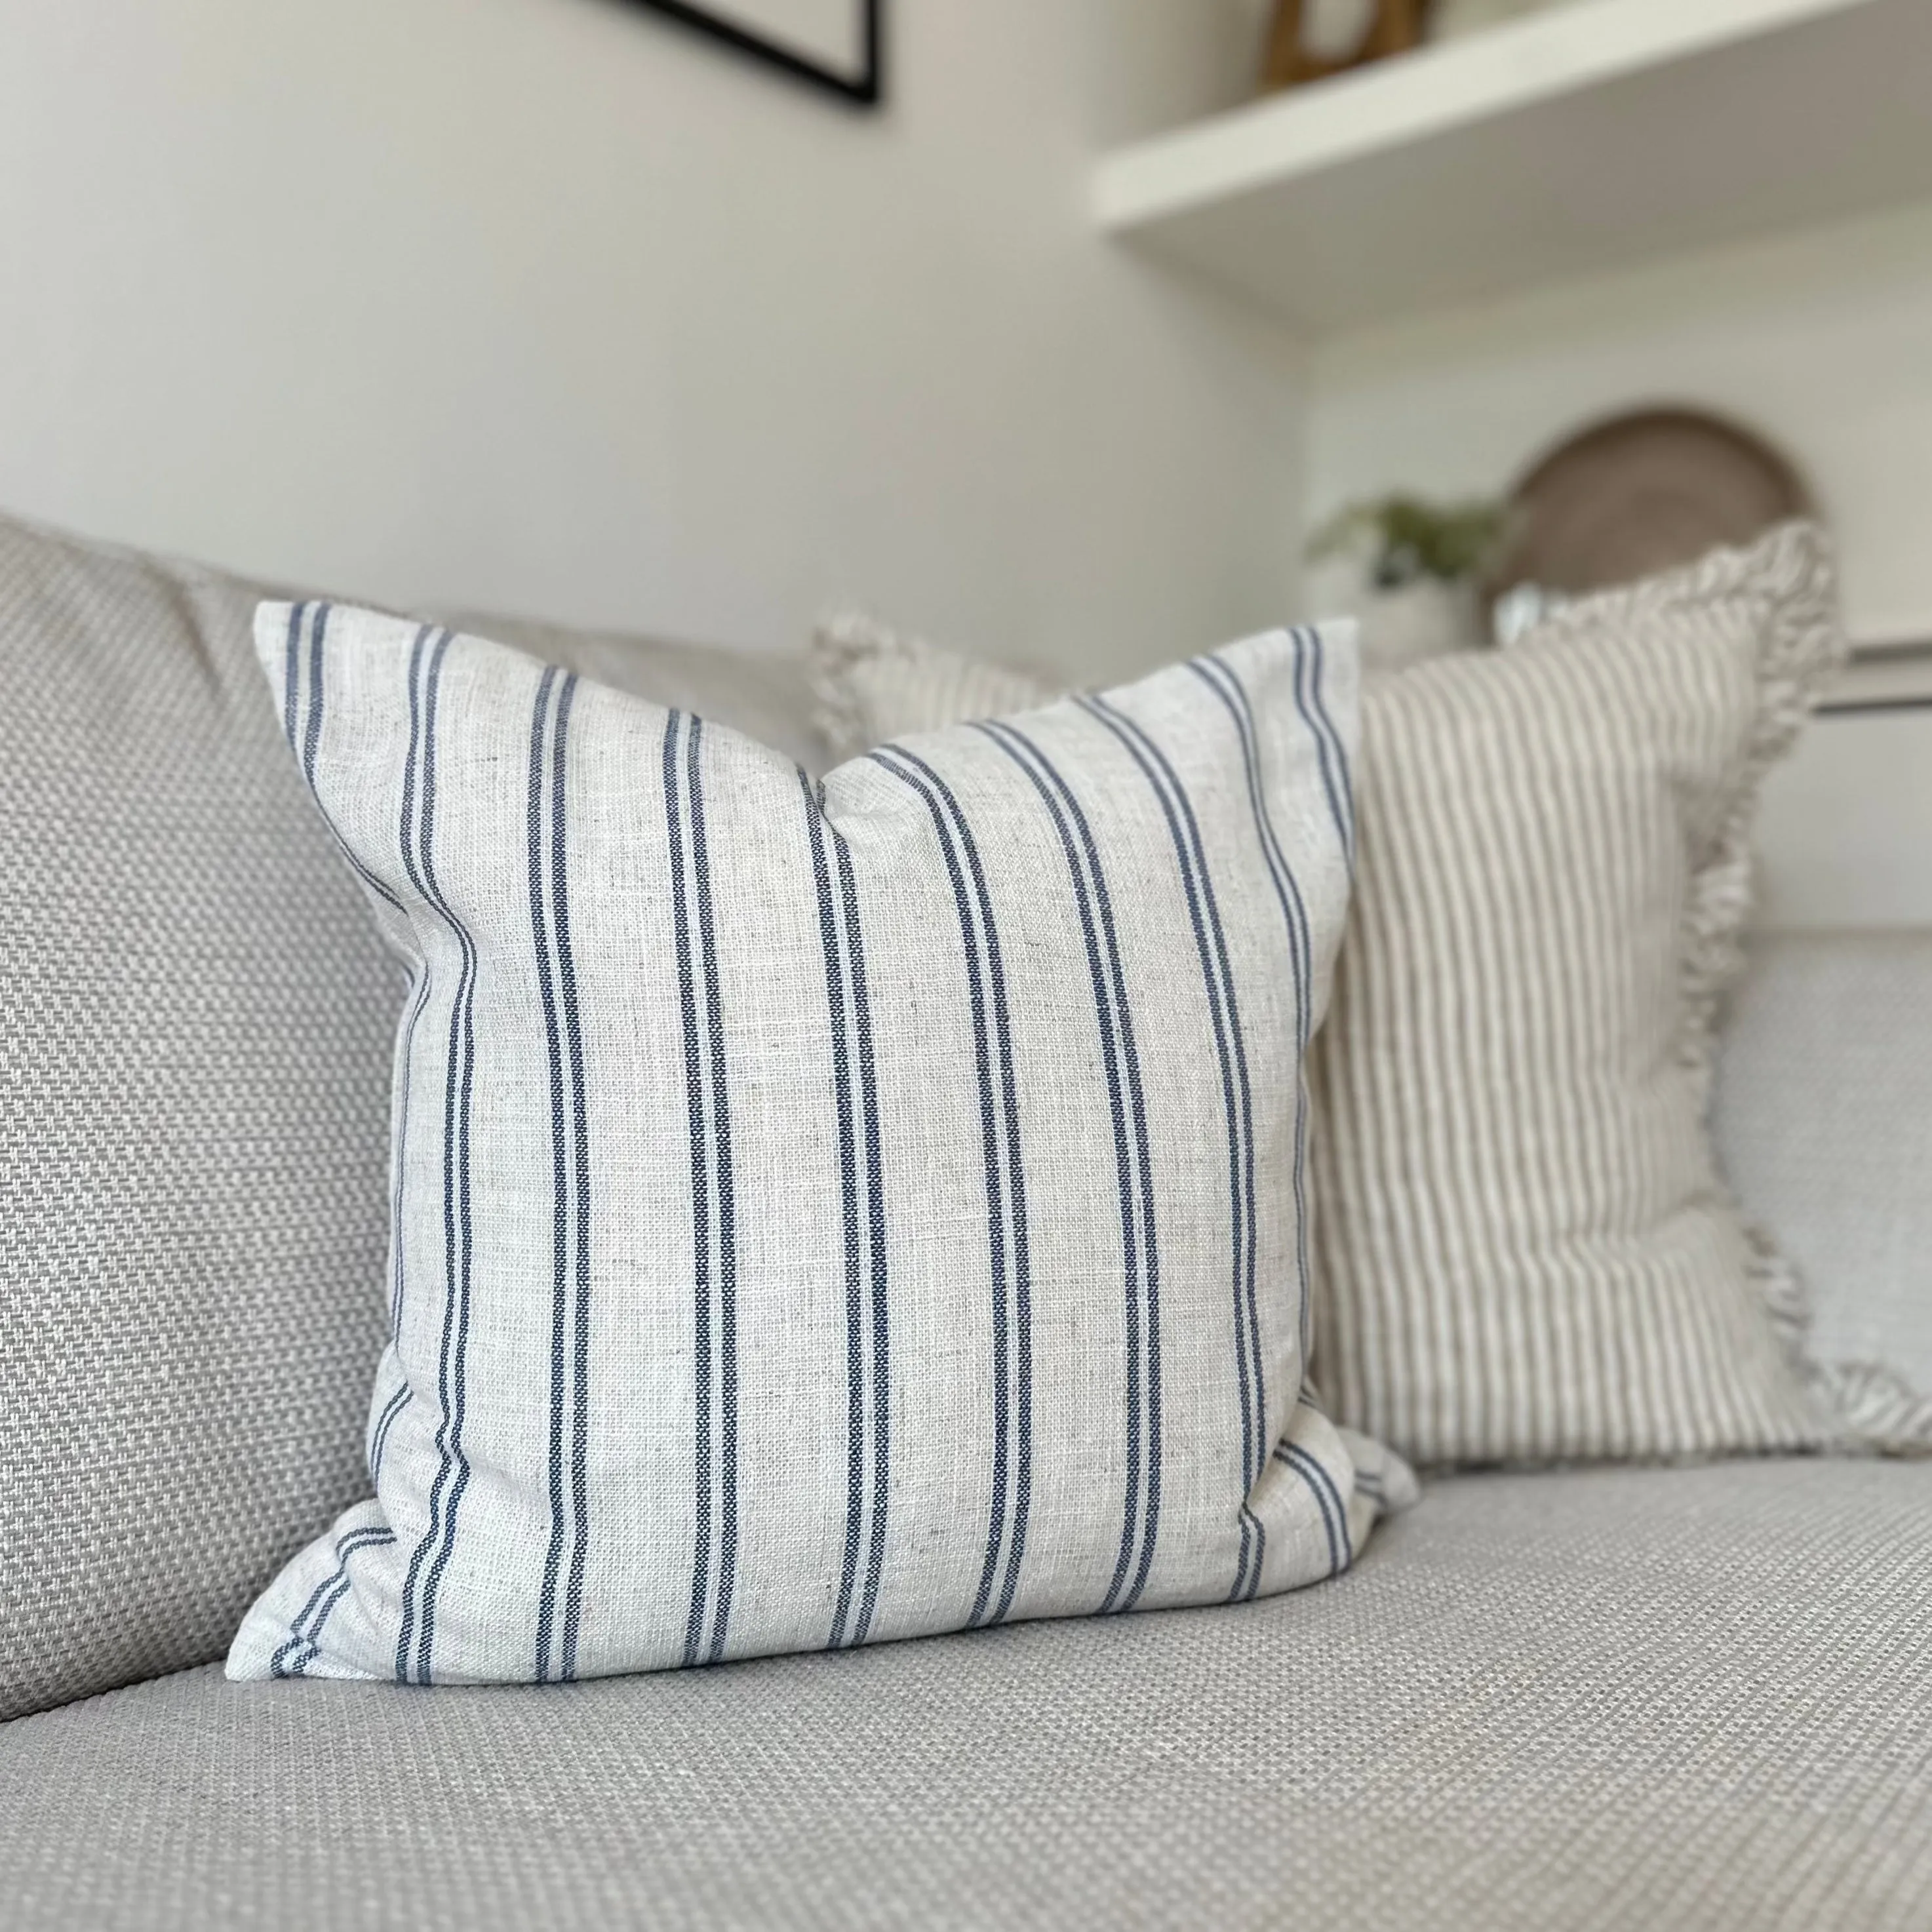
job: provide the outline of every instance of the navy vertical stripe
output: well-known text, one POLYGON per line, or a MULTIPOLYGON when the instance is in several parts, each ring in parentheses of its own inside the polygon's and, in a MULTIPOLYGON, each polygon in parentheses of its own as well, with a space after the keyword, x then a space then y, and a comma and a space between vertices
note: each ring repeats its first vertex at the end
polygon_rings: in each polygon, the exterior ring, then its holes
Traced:
POLYGON ((717 1209, 719 1394, 719 1542, 716 1606, 707 1660, 718 1661, 724 1649, 734 1586, 737 1536, 738 1372, 736 1320, 736 1265, 735 1198, 724 1022, 700 765, 703 719, 690 718, 687 740, 687 802, 705 998, 717 1209))
POLYGON ((350 1594, 349 1559, 363 1549, 386 1546, 395 1542, 394 1533, 386 1526, 358 1540, 342 1553, 340 1566, 328 1592, 311 1619, 305 1647, 287 1666, 287 1674, 292 1676, 304 1676, 310 1664, 319 1656, 326 1627, 333 1612, 350 1594))
POLYGON ((874 1050, 862 935, 851 855, 843 836, 827 824, 838 875, 838 906, 842 912, 854 1006, 854 1034, 857 1048, 867 1203, 866 1223, 871 1253, 871 1331, 873 1393, 873 1506, 864 1586, 852 1641, 866 1642, 876 1610, 883 1575, 890 1491, 890 1386, 889 1278, 883 1156, 874 1050))
POLYGON ((1310 1278, 1306 1186, 1307 1096, 1304 1066, 1312 1037, 1313 987, 1311 932, 1305 901, 1283 852, 1269 810, 1262 770, 1258 734, 1249 694, 1237 673, 1224 659, 1212 657, 1196 659, 1190 666, 1227 709, 1237 730, 1257 833, 1286 928, 1295 998, 1297 1022, 1296 1096, 1292 1182, 1297 1223, 1299 1330, 1304 1374, 1306 1373, 1310 1345, 1310 1278))
POLYGON ((1150 1568, 1158 1526, 1161 1456, 1158 1258, 1153 1182, 1138 1053, 1106 879, 1089 822, 1075 792, 1038 744, 1010 723, 980 723, 976 728, 1000 747, 1026 776, 1045 805, 1066 860, 1090 972, 1108 1100, 1120 1201, 1125 1302, 1126 1448, 1122 1529, 1114 1569, 1100 1606, 1101 1612, 1133 1607, 1150 1568))
POLYGON ((446 1072, 444 1155, 445 1305, 438 1372, 439 1424, 435 1440, 440 1462, 430 1492, 429 1526, 412 1555, 404 1582, 397 1656, 398 1679, 428 1683, 431 1678, 436 1597, 453 1548, 458 1516, 470 1472, 462 1444, 473 1252, 470 1141, 475 1058, 473 998, 478 960, 475 944, 441 892, 434 866, 436 710, 442 666, 452 633, 424 626, 412 648, 410 669, 412 761, 416 764, 421 796, 413 849, 406 838, 402 857, 411 884, 445 921, 460 947, 460 967, 452 1005, 446 1072))
POLYGON ((723 1012, 702 789, 702 720, 674 711, 667 718, 662 767, 673 881, 673 908, 692 1144, 694 1275, 694 1368, 697 1441, 693 1580, 685 1652, 687 1664, 719 1660, 727 1642, 736 1556, 737 1405, 735 1208, 723 1012))
POLYGON ((307 717, 301 749, 302 768, 311 792, 315 789, 316 758, 322 724, 324 703, 324 658, 326 629, 330 607, 326 602, 316 605, 310 622, 309 694, 307 717))
POLYGON ((539 680, 532 714, 526 805, 529 896, 534 956, 544 1024, 549 1087, 553 1199, 550 1408, 548 1445, 548 1487, 551 1520, 538 1600, 534 1676, 540 1683, 550 1678, 556 1592, 569 1530, 565 1478, 566 1415, 566 1337, 569 1308, 569 1247, 572 1180, 565 1102, 562 1042, 544 874, 545 842, 543 838, 548 730, 553 692, 560 673, 547 667, 539 680))
POLYGON ((1234 668, 1221 658, 1208 657, 1193 660, 1188 667, 1213 691, 1234 722, 1240 745, 1244 766, 1257 836, 1285 920, 1291 950, 1296 1005, 1298 1046, 1305 1049, 1311 1034, 1312 966, 1310 923, 1303 896, 1286 859, 1269 811, 1262 770, 1259 742, 1250 698, 1234 668))
MULTIPOLYGON (((1328 1466, 1298 1444, 1288 1444, 1296 1454, 1305 1456, 1316 1481, 1328 1501, 1341 1546, 1340 1568, 1346 1570, 1352 1565, 1354 1553, 1345 1500, 1328 1466)), ((1312 1404, 1304 1404, 1312 1409, 1312 1404)))
MULTIPOLYGON (((292 749, 297 750, 304 778, 344 858, 367 887, 407 920, 400 902, 358 859, 338 831, 316 785, 316 764, 324 717, 328 621, 332 607, 326 603, 290 606, 284 657, 284 730, 292 749), (309 637, 304 719, 301 642, 306 620, 309 637)), ((399 1044, 398 1085, 400 1097, 392 1125, 392 1281, 391 1298, 392 1338, 399 1335, 404 1300, 405 1273, 402 1243, 394 1234, 401 1228, 407 1114, 413 1038, 427 992, 427 974, 419 966, 411 974, 410 1002, 399 1044)), ((413 769, 406 771, 404 811, 406 825, 413 769)), ((380 1439, 371 1451, 371 1472, 380 1461, 380 1439)))
POLYGON ((590 1529, 587 1482, 591 1294, 590 1149, 584 1046, 569 906, 567 826, 568 736, 572 707, 579 680, 573 673, 562 680, 555 707, 551 766, 551 908, 563 1034, 569 1064, 574 1206, 574 1326, 571 1343, 572 1417, 569 1464, 574 1528, 566 1582, 560 1675, 567 1681, 574 1678, 590 1529))
POLYGON ((396 896, 362 862, 341 834, 316 785, 316 763, 323 722, 327 624, 332 607, 326 603, 299 604, 291 606, 284 652, 284 730, 341 854, 364 886, 406 920, 409 916, 396 896), (306 620, 309 642, 305 698, 301 644, 306 620))
POLYGON ((284 734, 292 749, 300 754, 301 743, 298 732, 302 680, 301 640, 307 604, 299 602, 290 605, 284 650, 284 734))
MULTIPOLYGON (((1222 1084, 1228 1144, 1236 1378, 1242 1417, 1244 1486, 1252 1489, 1264 1459, 1265 1372, 1260 1354, 1255 1278, 1255 1231, 1252 1093, 1232 972, 1198 825, 1185 788, 1158 744, 1134 721, 1100 697, 1082 696, 1076 700, 1126 749, 1153 790, 1169 828, 1201 964, 1222 1084)), ((1239 1512, 1240 1546, 1230 1600, 1252 1597, 1258 1586, 1265 1545, 1265 1528, 1244 1500, 1239 1512)))
MULTIPOLYGON (((410 736, 402 777, 398 843, 406 874, 420 896, 422 890, 417 859, 422 752, 422 709, 418 686, 425 639, 430 634, 427 628, 418 630, 412 643, 407 668, 410 736)), ((399 1606, 400 1622, 396 1669, 398 1681, 409 1681, 415 1616, 414 1592, 428 1542, 427 1535, 418 1541, 407 1570, 399 1606)), ((425 1008, 432 985, 427 943, 418 944, 422 960, 418 968, 418 992, 412 1011, 412 1018, 425 1008)), ((397 1306, 396 1322, 399 1324, 404 1286, 401 1244, 398 1238, 394 1293, 397 1306)), ((440 1354, 439 1383, 443 1379, 440 1362, 448 1351, 450 1285, 446 1281, 443 1333, 440 1354)), ((435 1438, 440 1456, 447 1454, 440 1418, 435 1438)), ((446 1140, 442 1150, 446 1178, 449 1150, 446 1140)))
POLYGON ((473 996, 479 962, 475 944, 443 895, 435 871, 434 852, 437 748, 436 732, 442 668, 453 634, 444 629, 430 655, 423 681, 422 807, 419 825, 422 890, 448 924, 459 943, 462 964, 452 1014, 449 1076, 446 1080, 445 1208, 446 1272, 453 1285, 447 1305, 439 1390, 443 1411, 439 1436, 443 1456, 431 1496, 432 1534, 418 1548, 411 1569, 434 1545, 418 1599, 419 1625, 414 1665, 416 1682, 431 1682, 436 1598, 453 1551, 460 1506, 470 1480, 470 1466, 461 1441, 466 1403, 467 1346, 472 1312, 471 1118, 476 1055, 473 996))
POLYGON ((1354 824, 1352 788, 1346 752, 1325 706, 1322 688, 1324 650, 1318 629, 1298 628, 1290 633, 1294 644, 1294 686, 1298 706, 1315 740, 1323 784, 1346 858, 1352 872, 1354 863, 1354 824))
POLYGON ((847 1641, 848 1622, 859 1576, 867 1514, 869 1465, 866 1438, 868 1411, 865 1362, 866 1325, 863 1297, 866 1231, 861 1218, 854 1096, 848 1033, 846 966, 826 856, 822 804, 809 777, 802 769, 797 774, 803 798, 816 892, 826 979, 839 1168, 847 1336, 848 1425, 846 1533, 841 1575, 828 1648, 837 1648, 847 1641))
POLYGON ((694 965, 684 854, 685 838, 677 769, 684 714, 674 710, 668 715, 663 742, 662 772, 671 878, 674 949, 680 998, 691 1154, 694 1291, 693 1367, 695 1428, 693 1577, 682 1660, 687 1666, 698 1663, 710 1600, 712 1524, 711 1238, 712 1192, 694 965))
POLYGON ((368 1454, 368 1463, 372 1487, 380 1488, 381 1468, 387 1441, 392 1426, 409 1400, 410 1390, 406 1375, 379 1416, 372 1430, 368 1454))
POLYGON ((986 1549, 970 1624, 999 1621, 1010 1612, 1023 1562, 1031 1490, 1031 1404, 1030 1268, 1022 1147, 1004 966, 989 892, 969 822, 952 789, 924 759, 896 745, 868 754, 922 799, 934 825, 961 922, 980 1090, 993 1290, 994 1454, 986 1549))
POLYGON ((830 1647, 864 1642, 875 1609, 883 1565, 890 1471, 890 1396, 884 1216, 876 1079, 862 940, 849 851, 825 818, 820 794, 802 771, 800 772, 818 898, 830 1021, 844 1236, 848 1388, 847 1534, 830 1647), (828 832, 838 861, 837 888, 826 854, 828 832), (863 1156, 863 1202, 861 1198, 861 1140, 863 1156))
POLYGON ((1284 1439, 1274 1450, 1275 1458, 1300 1476, 1314 1496, 1323 1523, 1329 1549, 1331 1576, 1348 1568, 1353 1558, 1345 1505, 1339 1490, 1326 1467, 1298 1443, 1284 1439))
POLYGON ((994 1456, 988 1533, 982 1574, 970 1622, 977 1624, 986 1616, 1006 1536, 1012 1448, 1010 1330, 1010 1316, 1004 1183, 999 1146, 1000 1109, 994 1093, 984 970, 972 908, 952 826, 934 790, 915 772, 903 768, 880 750, 868 755, 922 798, 933 821, 951 884, 962 932, 977 1076, 992 1285, 994 1456))
MULTIPOLYGON (((406 1289, 406 1244, 401 1237, 407 1168, 407 1136, 411 1107, 415 1040, 418 1025, 428 1004, 431 982, 426 950, 418 937, 410 1003, 399 1046, 398 1098, 394 1126, 392 1238, 392 1269, 391 1328, 400 1353, 406 1289)), ((410 739, 403 776, 399 835, 401 852, 413 882, 421 724, 416 698, 416 651, 412 650, 410 664, 410 739)))
POLYGON ((348 1558, 360 1549, 393 1543, 394 1534, 386 1526, 370 1524, 346 1532, 335 1544, 336 1568, 317 1586, 289 1626, 291 1634, 277 1649, 270 1660, 270 1675, 278 1678, 299 1674, 303 1666, 297 1654, 306 1649, 310 1657, 315 1653, 327 1615, 347 1588, 346 1574, 348 1558))

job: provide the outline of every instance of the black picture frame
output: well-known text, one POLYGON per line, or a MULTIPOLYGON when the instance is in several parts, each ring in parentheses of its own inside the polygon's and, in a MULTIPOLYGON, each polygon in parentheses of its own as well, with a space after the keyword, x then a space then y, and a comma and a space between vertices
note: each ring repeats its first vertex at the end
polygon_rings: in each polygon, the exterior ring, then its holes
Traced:
POLYGON ((863 59, 860 73, 846 74, 781 44, 765 38, 739 22, 689 0, 634 0, 636 3, 789 77, 825 91, 856 110, 878 108, 884 99, 884 0, 852 0, 860 16, 863 59))

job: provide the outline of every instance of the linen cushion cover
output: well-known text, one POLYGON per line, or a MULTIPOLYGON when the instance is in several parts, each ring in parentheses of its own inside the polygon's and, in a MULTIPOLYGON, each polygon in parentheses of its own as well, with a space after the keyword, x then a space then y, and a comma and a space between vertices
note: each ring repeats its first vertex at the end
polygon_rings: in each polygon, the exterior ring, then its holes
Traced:
POLYGON ((1524 647, 1423 664, 1380 686, 1365 728, 1361 861, 1346 973, 1314 1071, 1322 1120, 1315 1161, 1324 1210, 1318 1270, 1323 1387, 1345 1416, 1373 1418, 1426 1462, 1674 1456, 1818 1446, 1831 1432, 1800 1366, 1802 1300, 1789 1266, 1744 1222, 1718 1172, 1706 1125, 1716 1004, 1737 967, 1749 893, 1749 830, 1761 773, 1788 746, 1842 650, 1828 551, 1815 529, 1789 525, 1752 548, 1565 608, 1524 647))
POLYGON ((1252 1598, 1342 1570, 1406 1471, 1332 1428, 1306 1398, 1300 1056, 1322 1012, 1348 891, 1345 764, 1354 706, 1348 648, 1332 645, 1328 708, 1298 700, 1298 673, 1322 640, 1262 637, 1105 698, 1062 703, 1013 725, 922 736, 835 770, 822 784, 740 734, 603 689, 491 644, 368 614, 264 607, 257 638, 304 775, 416 972, 398 1048, 392 1324, 369 1414, 374 1495, 294 1560, 242 1625, 230 1674, 540 1682, 878 1640, 1017 1618, 1252 1598))
MULTIPOLYGON (((361 1426, 384 1307, 388 1082, 403 983, 368 908, 308 799, 262 696, 251 629, 260 589, 218 572, 56 536, 0 517, 0 821, 8 845, 0 874, 0 1719, 222 1655, 241 1614, 285 1558, 365 1488, 361 1426)), ((548 647, 669 694, 695 688, 728 716, 742 709, 762 728, 787 715, 801 751, 812 744, 800 666, 552 632, 548 647)))
MULTIPOLYGON (((1514 651, 1444 658, 1366 685, 1358 884, 1331 1014, 1313 1052, 1316 1378, 1336 1415, 1425 1463, 1649 1456, 1811 1447, 1846 1433, 1902 1448, 1898 1411, 1855 1400, 1858 1378, 1814 1370, 1802 1353, 1803 1296, 1787 1264, 1741 1217, 1718 1173, 1706 1124, 1714 1007, 1736 964, 1748 893, 1748 827, 1760 773, 1786 747, 1840 650, 1828 548, 1816 529, 1797 524, 1688 571, 1578 602, 1514 651)), ((903 680, 875 676, 862 624, 820 645, 820 716, 836 754, 899 724, 903 680)), ((940 689, 968 710, 1010 700, 1012 673, 980 683, 957 667, 940 689)))

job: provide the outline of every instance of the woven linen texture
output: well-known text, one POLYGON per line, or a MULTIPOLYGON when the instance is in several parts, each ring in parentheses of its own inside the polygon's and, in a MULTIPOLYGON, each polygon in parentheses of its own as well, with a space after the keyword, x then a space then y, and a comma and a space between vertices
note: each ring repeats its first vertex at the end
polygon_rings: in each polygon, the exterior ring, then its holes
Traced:
POLYGON ((1348 892, 1352 640, 1275 634, 1009 724, 915 737, 811 781, 787 760, 732 731, 598 687, 494 644, 360 612, 265 606, 257 640, 302 769, 415 972, 397 1052, 392 1330, 369 1412, 374 1497, 294 1560, 243 1623, 230 1673, 549 1682, 1049 1616, 1254 1598, 1338 1573, 1407 1472, 1332 1428, 1306 1397, 1300 1054, 1321 1015, 1348 892))
POLYGON ((1346 1932, 1919 1932, 1932 1918, 1932 1684, 1924 1626, 1932 1593, 1932 1466, 1811 1458, 1453 1478, 1376 1534, 1362 1562, 1339 1583, 1250 1606, 1011 1628, 730 1668, 423 1698, 351 1683, 237 1686, 196 1672, 0 1729, 0 1875, 10 1932, 82 1926, 154 1932, 225 1928, 1040 1928, 1041 1932, 1315 1925, 1346 1932))
MULTIPOLYGON (((212 571, 63 538, 0 518, 0 1718, 222 1655, 245 1608, 284 1561, 367 1486, 361 1440, 367 1388, 381 1346, 386 1271, 388 1084, 403 979, 303 787, 262 694, 251 628, 262 590, 212 571)), ((670 699, 692 695, 813 755, 801 668, 794 663, 545 630, 545 650, 670 699)))
MULTIPOLYGON (((1761 774, 1787 747, 1841 650, 1828 549, 1814 528, 1794 525, 1693 569, 1578 603, 1512 651, 1446 658, 1366 682, 1358 882, 1332 1010, 1311 1056, 1316 1379, 1336 1417, 1425 1462, 1662 1456, 1849 1442, 1902 1450, 1919 1446, 1924 1410, 1888 1372, 1814 1366, 1802 1348, 1804 1299, 1790 1267, 1738 1214, 1720 1176, 1706 1126, 1714 1012, 1737 966, 1749 892, 1748 832, 1761 774)), ((849 621, 816 644, 821 716, 836 755, 958 704, 970 715, 1014 700, 1016 674, 953 659, 909 702, 908 675, 949 654, 849 621)))

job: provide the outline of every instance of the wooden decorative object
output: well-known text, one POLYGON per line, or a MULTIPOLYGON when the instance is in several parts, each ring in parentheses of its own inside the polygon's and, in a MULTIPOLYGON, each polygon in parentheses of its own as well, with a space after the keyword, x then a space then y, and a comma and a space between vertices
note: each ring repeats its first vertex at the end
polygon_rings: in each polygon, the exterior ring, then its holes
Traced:
POLYGON ((1264 87, 1272 91, 1319 80, 1420 45, 1429 0, 1279 0, 1264 68, 1264 87))
POLYGON ((1598 423, 1544 455, 1515 486, 1510 498, 1511 534, 1490 582, 1497 592, 1528 581, 1552 592, 1574 596, 1624 583, 1693 562, 1716 546, 1747 544, 1774 523, 1810 512, 1810 495, 1789 460, 1748 430, 1699 410, 1647 410, 1598 423))

